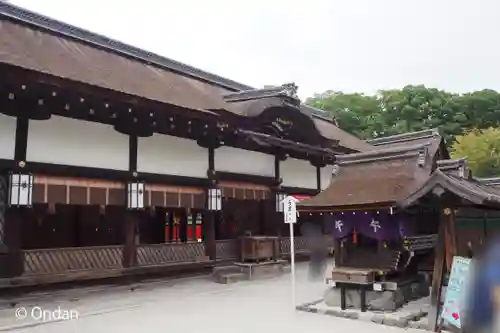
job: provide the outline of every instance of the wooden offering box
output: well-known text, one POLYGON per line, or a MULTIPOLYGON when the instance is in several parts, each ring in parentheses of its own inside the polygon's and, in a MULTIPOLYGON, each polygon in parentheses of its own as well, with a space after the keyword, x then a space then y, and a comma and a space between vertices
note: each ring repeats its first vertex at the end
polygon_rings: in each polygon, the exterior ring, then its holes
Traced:
POLYGON ((278 237, 264 236, 249 236, 241 238, 241 261, 253 261, 255 262, 272 260, 277 261, 279 256, 279 241, 278 237))
POLYGON ((375 270, 369 269, 363 269, 343 267, 338 267, 333 269, 332 274, 332 280, 336 282, 344 283, 359 284, 364 284, 371 283, 375 282, 375 270))

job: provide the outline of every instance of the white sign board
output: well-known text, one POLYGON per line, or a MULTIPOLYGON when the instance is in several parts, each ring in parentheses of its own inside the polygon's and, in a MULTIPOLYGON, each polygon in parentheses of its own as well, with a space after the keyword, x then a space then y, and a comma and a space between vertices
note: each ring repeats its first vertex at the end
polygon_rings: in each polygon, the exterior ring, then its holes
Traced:
POLYGON ((289 196, 283 201, 284 207, 284 222, 287 224, 293 224, 297 222, 296 199, 290 196, 289 196))

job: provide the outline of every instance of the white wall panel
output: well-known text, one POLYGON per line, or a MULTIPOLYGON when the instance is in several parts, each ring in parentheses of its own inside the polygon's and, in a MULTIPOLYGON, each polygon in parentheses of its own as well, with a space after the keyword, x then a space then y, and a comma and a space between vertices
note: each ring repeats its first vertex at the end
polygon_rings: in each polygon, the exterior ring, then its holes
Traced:
POLYGON ((289 187, 298 187, 310 189, 317 189, 316 167, 313 166, 309 161, 290 158, 286 160, 280 162, 280 175, 283 180, 282 186, 289 187))
POLYGON ((229 172, 243 174, 274 177, 274 163, 275 157, 272 155, 235 148, 223 146, 215 150, 215 170, 218 171, 229 172))
POLYGON ((332 165, 328 165, 322 168, 321 169, 321 189, 323 190, 327 188, 330 184, 332 177, 333 166, 332 165))
POLYGON ((150 137, 138 139, 138 171, 141 172, 203 178, 207 178, 208 162, 208 150, 197 145, 196 141, 182 138, 159 134, 155 134, 150 137))
POLYGON ((114 130, 112 126, 103 124, 56 116, 48 120, 30 120, 28 136, 27 161, 76 166, 103 168, 118 170, 128 170, 129 146, 129 137, 114 130))
POLYGON ((0 159, 13 159, 14 157, 15 142, 16 126, 16 118, 0 114, 0 159))

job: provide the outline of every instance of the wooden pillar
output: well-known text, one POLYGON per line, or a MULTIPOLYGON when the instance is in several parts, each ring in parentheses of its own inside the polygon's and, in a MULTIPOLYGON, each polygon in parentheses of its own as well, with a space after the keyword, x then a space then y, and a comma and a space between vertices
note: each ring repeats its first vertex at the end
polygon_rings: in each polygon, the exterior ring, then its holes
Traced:
POLYGON ((317 185, 317 189, 318 193, 321 192, 322 187, 321 180, 321 168, 320 166, 316 166, 316 175, 317 185))
MULTIPOLYGON (((205 246, 206 254, 210 260, 216 261, 216 235, 215 233, 216 223, 218 223, 218 216, 216 211, 208 210, 210 197, 209 196, 209 189, 207 189, 205 195, 206 199, 205 206, 206 207, 205 211, 203 224, 205 236, 205 246)), ((215 147, 208 147, 208 173, 210 180, 214 186, 217 182, 217 179, 215 177, 215 147)), ((222 210, 225 207, 221 207, 222 210)))
POLYGON ((216 259, 216 247, 215 230, 215 226, 216 212, 206 210, 204 217, 203 225, 205 238, 204 237, 206 255, 210 258, 208 259, 215 261, 216 259))
POLYGON ((4 242, 5 229, 6 219, 7 208, 8 190, 8 185, 7 176, 0 174, 0 253, 7 253, 7 248, 4 242))
POLYGON ((438 238, 436 244, 434 252, 435 252, 434 266, 433 270, 432 283, 430 298, 430 303, 431 307, 428 316, 429 319, 428 324, 428 329, 435 332, 437 331, 438 325, 439 312, 441 309, 440 305, 443 281, 445 272, 446 262, 446 250, 445 237, 447 226, 451 220, 451 214, 447 215, 445 213, 441 213, 439 224, 438 238))
POLYGON ((124 268, 131 267, 135 266, 137 262, 137 244, 136 240, 138 233, 138 225, 141 212, 137 211, 127 210, 124 215, 125 233, 125 243, 123 249, 123 253, 122 262, 124 268))
POLYGON ((456 225, 456 221, 454 209, 447 208, 449 209, 445 209, 445 213, 448 217, 447 222, 445 225, 445 249, 446 267, 448 272, 450 273, 453 260, 453 257, 457 255, 457 248, 456 225))
POLYGON ((4 235, 4 245, 0 254, 0 277, 14 277, 22 275, 24 272, 24 258, 23 253, 21 250, 21 230, 23 221, 29 208, 21 207, 12 207, 7 209, 5 214, 4 235))

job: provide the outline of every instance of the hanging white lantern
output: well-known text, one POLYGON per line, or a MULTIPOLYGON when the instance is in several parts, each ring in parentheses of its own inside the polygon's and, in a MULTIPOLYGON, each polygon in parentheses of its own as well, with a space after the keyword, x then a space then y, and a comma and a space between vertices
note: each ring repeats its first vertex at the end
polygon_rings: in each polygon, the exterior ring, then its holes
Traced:
POLYGON ((284 201, 286 196, 285 193, 277 192, 276 195, 276 212, 283 212, 284 210, 283 204, 284 205, 283 201, 284 201))
POLYGON ((143 182, 130 182, 132 183, 128 183, 127 190, 127 208, 130 209, 143 209, 144 207, 144 199, 145 183, 143 182))
POLYGON ((208 191, 207 209, 211 211, 220 211, 222 208, 222 192, 220 188, 209 188, 208 191))
POLYGON ((33 184, 34 178, 32 174, 18 172, 20 173, 9 173, 9 193, 8 202, 10 206, 27 207, 32 206, 32 196, 33 184))

